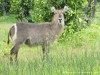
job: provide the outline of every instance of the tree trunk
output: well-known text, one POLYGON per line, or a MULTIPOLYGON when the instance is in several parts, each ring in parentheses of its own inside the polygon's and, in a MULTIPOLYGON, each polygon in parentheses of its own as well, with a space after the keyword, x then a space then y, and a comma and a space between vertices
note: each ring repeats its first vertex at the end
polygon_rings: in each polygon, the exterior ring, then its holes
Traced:
POLYGON ((7 13, 5 7, 2 7, 4 17, 5 15, 6 17, 7 13))

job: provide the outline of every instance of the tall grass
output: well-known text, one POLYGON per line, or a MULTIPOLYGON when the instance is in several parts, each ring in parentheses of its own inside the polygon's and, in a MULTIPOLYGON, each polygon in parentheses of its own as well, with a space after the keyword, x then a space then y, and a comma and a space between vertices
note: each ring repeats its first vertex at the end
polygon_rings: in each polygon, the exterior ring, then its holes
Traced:
MULTIPOLYGON (((98 52, 92 51, 88 52, 88 50, 83 51, 81 52, 80 50, 82 49, 78 50, 79 52, 73 52, 73 49, 70 49, 70 52, 64 51, 56 50, 58 51, 53 53, 51 52, 48 60, 42 61, 41 59, 37 59, 41 56, 39 54, 35 56, 39 56, 34 59, 33 57, 29 56, 28 57, 29 59, 25 60, 25 56, 24 59, 20 59, 19 60, 18 64, 14 63, 13 65, 9 64, 8 60, 3 58, 0 62, 0 75, 68 75, 66 74, 71 75, 81 75, 79 74, 84 75, 99 75, 100 69, 100 54, 98 52), (31 59, 30 58, 33 58, 33 60, 29 60, 31 59)), ((21 58, 20 55, 18 56, 21 58)))

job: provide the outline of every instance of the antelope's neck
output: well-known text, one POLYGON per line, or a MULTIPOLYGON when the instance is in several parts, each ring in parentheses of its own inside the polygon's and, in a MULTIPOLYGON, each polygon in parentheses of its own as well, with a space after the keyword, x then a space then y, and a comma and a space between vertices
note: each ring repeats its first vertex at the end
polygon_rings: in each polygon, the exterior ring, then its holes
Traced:
POLYGON ((59 33, 62 33, 64 29, 64 21, 61 23, 58 22, 58 19, 54 19, 52 22, 53 26, 54 29, 56 34, 59 35, 59 33))

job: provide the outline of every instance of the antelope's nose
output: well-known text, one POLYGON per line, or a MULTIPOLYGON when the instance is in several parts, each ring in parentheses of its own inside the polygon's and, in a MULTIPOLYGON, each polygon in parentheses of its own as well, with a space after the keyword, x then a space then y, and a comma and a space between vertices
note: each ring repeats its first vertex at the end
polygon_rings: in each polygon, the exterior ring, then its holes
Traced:
POLYGON ((60 18, 58 19, 61 24, 62 19, 60 18))

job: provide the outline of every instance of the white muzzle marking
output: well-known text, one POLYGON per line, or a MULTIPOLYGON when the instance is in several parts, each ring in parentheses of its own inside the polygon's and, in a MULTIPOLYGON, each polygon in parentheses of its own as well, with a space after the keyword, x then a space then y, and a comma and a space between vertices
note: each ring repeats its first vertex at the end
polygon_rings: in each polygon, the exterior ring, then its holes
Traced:
POLYGON ((15 32, 12 38, 12 39, 15 44, 15 40, 17 39, 17 25, 15 23, 14 26, 15 32))

